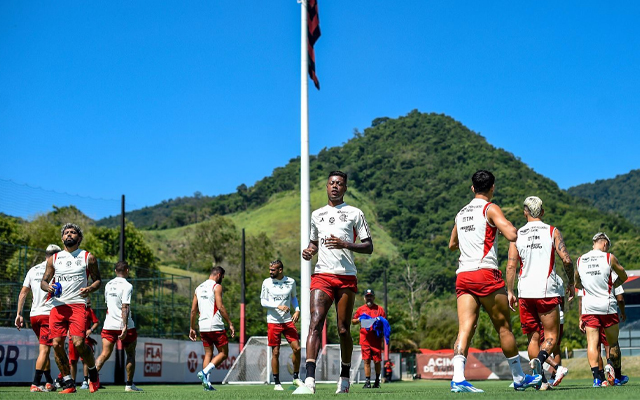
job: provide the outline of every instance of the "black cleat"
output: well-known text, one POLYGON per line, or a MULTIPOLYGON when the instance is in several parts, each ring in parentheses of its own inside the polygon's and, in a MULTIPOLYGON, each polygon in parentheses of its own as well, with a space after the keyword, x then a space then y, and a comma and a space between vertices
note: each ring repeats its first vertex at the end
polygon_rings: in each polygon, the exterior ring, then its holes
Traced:
POLYGON ((380 386, 380 381, 375 381, 372 387, 372 388, 376 389, 374 388, 378 388, 379 390, 380 386))
POLYGON ((370 381, 366 381, 364 385, 363 384, 363 389, 370 389, 372 387, 370 383, 370 381))

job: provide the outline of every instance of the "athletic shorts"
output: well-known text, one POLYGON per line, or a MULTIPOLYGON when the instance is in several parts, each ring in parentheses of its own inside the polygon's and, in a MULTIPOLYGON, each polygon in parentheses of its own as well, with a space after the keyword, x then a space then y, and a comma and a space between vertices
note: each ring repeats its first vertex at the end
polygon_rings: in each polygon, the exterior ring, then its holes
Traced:
POLYGON ((382 361, 381 355, 382 353, 382 339, 376 337, 377 341, 369 339, 367 340, 360 340, 361 352, 363 360, 372 360, 376 363, 382 361))
POLYGON ((541 338, 542 336, 542 325, 539 316, 541 314, 547 313, 557 307, 560 303, 560 297, 554 297, 550 298, 543 298, 539 299, 527 298, 519 298, 519 311, 522 330, 523 334, 527 334, 538 331, 541 331, 541 338))
MULTIPOLYGON (((116 343, 119 337, 123 330, 109 330, 103 329, 101 333, 101 338, 105 339, 111 343, 116 343)), ((122 341, 122 344, 126 346, 127 345, 136 341, 138 336, 136 328, 127 329, 127 333, 125 337, 122 341)))
POLYGON ((40 344, 51 346, 52 344, 52 339, 50 338, 49 321, 50 315, 39 315, 37 316, 30 317, 30 321, 32 329, 38 338, 40 344))
MULTIPOLYGON (((73 344, 73 342, 70 338, 68 346, 68 357, 70 361, 73 361, 82 360, 82 357, 80 357, 78 352, 73 344)), ((93 343, 90 342, 85 340, 85 344, 90 348, 92 353, 95 351, 93 343)))
POLYGON ((470 294, 479 297, 484 297, 506 286, 502 277, 502 272, 497 269, 482 268, 475 271, 461 272, 457 274, 456 281, 456 295, 459 297, 464 294, 470 294))
POLYGON ((69 332, 70 336, 86 337, 86 325, 85 304, 68 304, 54 307, 50 313, 49 327, 50 331, 50 338, 55 338, 65 336, 69 332))
POLYGON ((203 343, 203 347, 210 347, 214 346, 218 348, 228 344, 228 338, 225 330, 221 331, 201 332, 200 331, 200 335, 203 343))
POLYGON ((595 328, 607 328, 611 326, 615 325, 619 323, 619 317, 617 313, 613 314, 602 315, 596 314, 582 314, 581 320, 585 322, 586 327, 595 328))
POLYGON ((283 333, 286 339, 289 343, 299 340, 298 332, 293 322, 291 321, 285 323, 268 323, 268 346, 272 347, 280 345, 281 341, 281 336, 283 333))
POLYGON ((325 293, 334 301, 339 289, 348 289, 357 294, 357 277, 354 275, 340 275, 324 273, 318 273, 311 276, 310 290, 320 290, 325 293))

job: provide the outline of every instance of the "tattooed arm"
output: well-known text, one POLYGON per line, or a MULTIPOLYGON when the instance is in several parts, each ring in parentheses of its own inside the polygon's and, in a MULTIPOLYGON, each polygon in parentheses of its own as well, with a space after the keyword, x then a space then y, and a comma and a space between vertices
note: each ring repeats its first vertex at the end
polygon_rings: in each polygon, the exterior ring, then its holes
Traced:
POLYGON ((554 239, 555 249, 562 261, 564 270, 566 274, 568 280, 566 290, 569 302, 572 301, 575 296, 575 283, 574 266, 565 244, 561 233, 559 229, 555 229, 554 234, 554 239))
POLYGON ((53 265, 53 257, 49 257, 47 260, 45 271, 40 284, 41 289, 46 292, 53 293, 56 289, 50 284, 53 278, 55 273, 55 269, 53 265))

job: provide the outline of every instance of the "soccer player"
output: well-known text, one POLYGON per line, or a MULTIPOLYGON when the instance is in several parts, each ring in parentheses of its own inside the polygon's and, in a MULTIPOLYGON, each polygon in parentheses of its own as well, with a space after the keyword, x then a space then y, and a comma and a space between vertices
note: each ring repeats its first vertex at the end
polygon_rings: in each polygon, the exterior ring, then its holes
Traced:
POLYGON ((460 255, 456 283, 457 305, 459 325, 459 331, 454 347, 453 367, 454 371, 451 386, 451 392, 484 392, 466 381, 464 371, 467 355, 477 322, 481 306, 487 311, 495 329, 499 336, 501 348, 508 361, 516 390, 522 390, 539 384, 542 379, 540 375, 531 376, 524 373, 521 366, 516 341, 511 329, 509 304, 504 282, 501 272, 498 268, 497 249, 497 235, 498 231, 510 242, 517 240, 517 232, 514 226, 506 219, 499 206, 490 202, 495 190, 495 178, 491 172, 479 169, 472 177, 472 189, 475 198, 457 214, 451 236, 449 246, 450 251, 460 250, 460 255))
POLYGON ((307 353, 305 386, 315 394, 316 359, 321 345, 321 335, 326 316, 332 304, 336 302, 337 324, 340 339, 341 357, 341 370, 336 393, 348 393, 350 388, 349 381, 353 343, 350 331, 350 326, 357 286, 356 269, 353 253, 371 254, 374 248, 369 228, 362 211, 343 202, 347 188, 348 179, 346 173, 339 171, 332 171, 328 177, 326 188, 328 197, 328 204, 312 213, 311 218, 310 241, 308 247, 302 251, 302 258, 308 261, 317 253, 318 260, 311 278, 310 291, 310 323, 306 349, 307 353), (360 238, 361 243, 356 243, 356 237, 360 238))
POLYGON ((68 223, 62 227, 61 232, 64 250, 56 254, 47 261, 45 272, 41 282, 41 288, 51 294, 53 307, 51 311, 49 324, 55 355, 56 363, 63 376, 63 384, 64 388, 61 393, 76 393, 75 382, 70 375, 69 361, 64 348, 65 335, 69 332, 73 346, 89 367, 89 388, 91 393, 97 392, 99 385, 98 371, 95 366, 95 359, 92 351, 85 343, 86 332, 85 305, 85 298, 100 288, 101 282, 100 274, 95 256, 88 252, 78 248, 83 238, 82 230, 76 224, 68 223), (92 284, 88 286, 88 276, 92 277, 92 284), (55 283, 49 283, 53 277, 55 283))
POLYGON ((627 279, 627 274, 615 256, 608 252, 612 242, 604 232, 598 232, 593 238, 593 250, 583 255, 578 259, 575 276, 576 282, 576 287, 582 291, 581 314, 580 329, 587 334, 587 354, 593 377, 595 386, 601 378, 599 372, 598 360, 600 356, 600 328, 604 329, 606 339, 610 345, 610 366, 605 367, 605 378, 617 386, 626 384, 629 378, 621 373, 621 362, 622 358, 618 341, 619 327, 619 319, 617 309, 617 302, 613 290, 623 284, 627 279), (613 279, 613 272, 617 273, 617 278, 613 279))
POLYGON ((19 296, 15 326, 19 330, 24 326, 24 322, 22 314, 28 292, 32 291, 32 303, 30 313, 30 320, 32 328, 38 339, 39 343, 39 353, 36 362, 36 368, 34 378, 30 390, 32 392, 42 392, 55 391, 56 389, 51 376, 49 355, 52 342, 49 331, 49 317, 52 306, 51 300, 47 298, 47 292, 43 291, 40 286, 45 270, 47 262, 53 255, 61 251, 59 246, 52 244, 47 247, 45 254, 45 261, 32 267, 28 272, 23 283, 19 296), (43 373, 47 383, 43 386, 40 385, 43 373))
POLYGON ((385 309, 375 303, 375 294, 373 289, 367 289, 364 294, 365 304, 359 307, 356 311, 352 320, 352 324, 358 324, 361 326, 360 333, 360 342, 362 357, 364 363, 365 381, 363 388, 380 388, 380 381, 383 340, 374 330, 367 330, 360 317, 366 315, 371 318, 370 322, 377 317, 386 317, 385 309), (371 360, 373 360, 376 375, 373 387, 370 382, 371 370, 371 360))
POLYGON ((560 315, 560 305, 564 296, 562 281, 556 273, 555 262, 555 253, 561 258, 565 272, 569 280, 567 284, 568 301, 573 300, 575 293, 573 263, 567 250, 560 230, 543 222, 544 210, 541 199, 532 195, 524 200, 524 213, 527 223, 517 231, 517 240, 510 243, 506 282, 510 309, 515 311, 519 301, 519 310, 522 332, 527 335, 529 342, 528 349, 531 369, 542 377, 541 389, 545 390, 549 388, 542 365, 546 362, 555 369, 556 375, 552 386, 557 386, 568 372, 567 368, 558 365, 550 355, 553 351, 559 335, 560 315), (518 299, 513 292, 517 267, 521 266, 518 281, 518 299), (543 327, 544 340, 540 346, 539 335, 533 335, 543 327))
POLYGON ((132 316, 130 307, 133 287, 127 280, 130 272, 130 267, 126 261, 118 261, 115 266, 115 271, 116 277, 109 281, 105 286, 105 302, 107 306, 107 312, 101 335, 103 345, 102 352, 96 362, 99 371, 109 358, 118 339, 121 340, 127 357, 125 366, 126 372, 126 379, 125 392, 142 392, 143 390, 137 387, 133 382, 135 371, 135 352, 137 344, 137 331, 132 316))
POLYGON ((293 352, 293 378, 295 386, 299 386, 303 384, 299 377, 301 350, 298 333, 294 324, 299 320, 300 310, 296 293, 296 283, 293 278, 285 276, 283 272, 283 263, 279 259, 270 263, 269 270, 270 277, 263 281, 261 292, 261 305, 267 309, 268 343, 272 350, 271 366, 275 385, 274 390, 283 390, 279 377, 279 360, 281 337, 282 333, 289 343, 293 352), (293 307, 294 313, 290 313, 293 307))
POLYGON ((226 271, 220 265, 212 268, 209 278, 196 288, 192 304, 190 322, 190 331, 189 336, 192 341, 196 341, 197 337, 194 327, 199 313, 199 330, 205 353, 203 364, 204 369, 196 374, 202 383, 206 392, 216 390, 209 381, 209 372, 228 358, 228 338, 225 330, 224 321, 228 324, 232 339, 235 335, 235 330, 223 302, 223 289, 221 285, 226 271), (213 358, 213 345, 218 349, 218 354, 213 358))
MULTIPOLYGON (((86 297, 86 302, 85 314, 86 322, 86 335, 85 344, 91 349, 92 353, 95 351, 95 345, 97 342, 89 336, 97 329, 99 321, 94 311, 91 307, 91 302, 90 297, 86 297)), ((77 365, 80 358, 73 346, 69 346, 69 350, 70 370, 72 379, 75 381, 77 373, 77 365)), ((80 389, 89 389, 88 367, 83 359, 83 382, 80 389)), ((97 359, 96 364, 97 366, 97 359)))

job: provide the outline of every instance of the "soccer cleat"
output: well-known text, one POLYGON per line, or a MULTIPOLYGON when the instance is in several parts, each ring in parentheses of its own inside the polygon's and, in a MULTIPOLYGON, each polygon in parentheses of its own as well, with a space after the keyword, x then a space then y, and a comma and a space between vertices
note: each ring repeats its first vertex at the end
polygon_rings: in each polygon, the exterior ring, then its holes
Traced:
POLYGON ((531 375, 525 374, 523 381, 519 383, 515 382, 514 383, 514 389, 518 391, 524 391, 526 388, 538 386, 541 382, 542 378, 542 376, 537 374, 535 375, 531 375))
POLYGON ((50 392, 54 392, 58 389, 57 388, 54 384, 50 383, 46 383, 45 386, 45 391, 50 392))
POLYGON ((537 358, 532 358, 534 359, 530 360, 529 364, 533 372, 533 375, 541 375, 542 373, 542 365, 539 359, 537 358))
MULTIPOLYGON (((600 379, 596 378, 594 378, 592 387, 601 387, 603 383, 600 379)), ((603 381, 605 382, 609 383, 607 381, 603 381)))
POLYGON ((71 387, 67 387, 60 391, 60 394, 64 394, 75 393, 77 392, 75 386, 69 386, 71 387))
POLYGON ((89 383, 87 381, 83 381, 83 382, 80 388, 78 389, 82 389, 84 390, 89 389, 89 383))
POLYGON ((350 385, 350 383, 349 378, 346 378, 340 377, 337 383, 337 387, 336 394, 343 393, 349 393, 350 385))
POLYGON ((315 378, 307 377, 304 382, 304 386, 311 390, 313 394, 314 393, 316 392, 316 387, 315 378))
POLYGON ((98 380, 98 382, 94 382, 90 381, 89 384, 88 383, 90 393, 94 393, 98 391, 100 385, 98 380))
POLYGON ((619 379, 616 378, 614 381, 614 386, 621 386, 627 384, 629 380, 629 377, 625 375, 621 375, 621 378, 619 379))
POLYGON ((602 381, 601 386, 602 387, 606 387, 611 386, 607 380, 603 380, 605 381, 602 381))
POLYGON ((371 386, 370 381, 367 380, 363 386, 363 389, 367 389, 371 388, 371 386))
POLYGON ((274 389, 276 391, 283 391, 284 389, 281 384, 275 384, 274 389))
POLYGON ((569 372, 567 368, 560 365, 557 368, 556 373, 556 377, 554 381, 553 382, 552 386, 558 386, 561 382, 562 380, 568 373, 569 372))
POLYGON ((542 382, 538 390, 544 391, 547 390, 551 390, 553 387, 547 382, 542 382))
POLYGON ((44 387, 40 385, 40 386, 32 384, 30 388, 30 392, 44 392, 46 391, 44 387))
POLYGON ((125 392, 143 392, 143 390, 139 388, 134 384, 130 385, 132 386, 125 386, 125 392))
POLYGON ((298 387, 300 387, 304 385, 304 383, 301 379, 297 378, 293 380, 293 385, 294 385, 298 387))
POLYGON ((379 390, 380 386, 380 381, 375 381, 372 387, 372 388, 376 389, 377 387, 379 390))
POLYGON ((614 369, 610 364, 606 364, 604 368, 604 376, 609 385, 609 386, 613 386, 615 382, 615 374, 614 369))
POLYGON ((203 390, 206 391, 216 391, 216 390, 208 381, 207 384, 204 386, 203 390))
POLYGON ((197 373, 198 380, 199 379, 202 383, 202 384, 205 388, 207 387, 209 383, 207 378, 207 374, 205 374, 202 370, 197 373))
POLYGON ((59 377, 55 379, 55 384, 56 388, 60 389, 64 387, 64 384, 61 376, 59 376, 59 377))
POLYGON ((476 388, 467 381, 465 379, 464 381, 458 382, 451 382, 451 392, 466 392, 483 393, 484 391, 480 389, 476 388))

